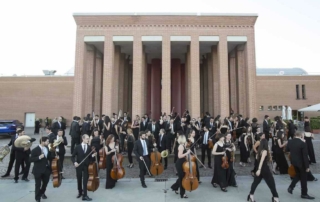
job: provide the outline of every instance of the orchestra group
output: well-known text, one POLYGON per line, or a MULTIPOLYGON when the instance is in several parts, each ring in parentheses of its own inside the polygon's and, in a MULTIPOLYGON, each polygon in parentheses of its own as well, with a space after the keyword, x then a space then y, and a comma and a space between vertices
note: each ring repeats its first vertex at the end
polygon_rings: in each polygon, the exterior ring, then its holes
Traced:
MULTIPOLYGON (((192 118, 187 109, 182 116, 173 112, 169 115, 165 113, 160 116, 159 120, 150 119, 147 113, 141 117, 137 114, 133 121, 127 112, 117 114, 113 113, 111 117, 103 115, 102 116, 89 114, 82 118, 74 116, 70 128, 72 161, 76 171, 78 195, 84 201, 91 201, 86 191, 97 191, 100 182, 98 173, 100 169, 106 169, 106 189, 111 189, 115 187, 118 180, 125 176, 125 169, 122 164, 124 155, 128 156, 128 164, 126 169, 134 168, 133 153, 140 169, 139 175, 142 187, 147 188, 144 176, 159 176, 168 168, 168 155, 172 155, 174 160, 174 170, 178 180, 171 186, 173 192, 183 198, 188 198, 186 191, 194 191, 201 185, 200 176, 201 170, 206 168, 213 169, 211 183, 214 188, 220 188, 221 192, 226 192, 233 187, 237 187, 235 164, 235 151, 240 150, 239 166, 253 165, 251 172, 253 180, 247 201, 255 202, 254 193, 259 183, 264 179, 272 194, 272 201, 280 201, 273 175, 284 174, 289 174, 292 180, 287 190, 291 194, 299 180, 301 184, 301 199, 315 199, 308 194, 307 181, 317 181, 310 171, 309 165, 316 162, 312 141, 313 135, 310 130, 310 123, 308 117, 305 117, 305 127, 302 133, 290 120, 288 124, 277 115, 272 123, 267 115, 260 126, 257 119, 244 118, 240 115, 231 114, 229 117, 211 116, 207 111, 204 117, 192 118), (254 161, 251 165, 251 156, 254 161), (210 160, 213 159, 213 167, 210 160)), ((17 128, 17 133, 12 137, 8 146, 12 146, 7 172, 2 177, 9 176, 14 163, 14 182, 18 183, 19 175, 23 173, 22 180, 28 181, 30 163, 34 163, 32 173, 35 179, 35 201, 48 198, 45 193, 51 174, 54 187, 60 187, 63 178, 63 167, 66 151, 65 147, 68 143, 65 132, 66 126, 60 116, 54 124, 45 126, 47 135, 39 137, 39 145, 32 150, 23 144, 24 127, 17 128)))

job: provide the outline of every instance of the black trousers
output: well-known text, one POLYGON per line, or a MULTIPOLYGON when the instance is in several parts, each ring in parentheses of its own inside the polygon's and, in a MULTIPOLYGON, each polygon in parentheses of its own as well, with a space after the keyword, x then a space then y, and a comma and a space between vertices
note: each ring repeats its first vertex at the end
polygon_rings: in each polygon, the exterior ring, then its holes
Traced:
POLYGON ((80 144, 80 138, 73 138, 72 136, 71 141, 71 154, 73 154, 74 149, 76 145, 80 144))
POLYGON ((49 168, 47 167, 44 173, 36 177, 34 174, 35 182, 35 199, 38 200, 39 200, 44 193, 45 193, 47 185, 49 181, 51 172, 49 168))
POLYGON ((269 132, 264 132, 265 136, 265 138, 269 143, 269 132))
POLYGON ((130 164, 134 163, 133 162, 132 156, 132 152, 134 147, 134 144, 133 143, 129 143, 128 141, 127 145, 128 153, 128 159, 130 164))
POLYGON ((81 194, 83 191, 83 196, 87 196, 87 184, 89 176, 88 173, 88 165, 82 165, 76 168, 77 181, 79 194, 81 194))
POLYGON ((17 157, 16 155, 15 171, 15 175, 14 180, 18 180, 19 178, 19 170, 20 166, 24 163, 26 164, 26 166, 23 173, 22 179, 27 178, 29 173, 30 166, 29 155, 25 155, 25 153, 23 156, 19 156, 17 157))
POLYGON ((307 186, 307 173, 305 168, 302 168, 294 166, 296 172, 296 176, 293 179, 289 187, 293 189, 294 189, 295 186, 298 182, 300 179, 301 187, 301 195, 307 195, 308 191, 307 186))
POLYGON ((149 170, 150 168, 150 163, 151 165, 150 159, 148 154, 147 156, 143 156, 144 160, 146 164, 146 165, 145 167, 145 165, 143 161, 139 159, 139 163, 140 175, 139 175, 141 183, 144 184, 145 184, 145 176, 146 172, 149 176, 149 174, 146 167, 148 167, 149 170))
POLYGON ((123 152, 124 150, 124 145, 126 134, 124 134, 120 133, 120 150, 118 151, 123 152))
MULTIPOLYGON (((13 165, 15 161, 15 151, 11 150, 10 154, 10 158, 8 168, 6 172, 6 174, 10 175, 8 174, 10 174, 13 167, 13 165)), ((25 165, 24 167, 24 163, 21 163, 21 166, 23 172, 25 165)))
POLYGON ((65 154, 60 154, 58 151, 57 154, 59 157, 60 168, 60 172, 64 171, 63 170, 63 164, 65 156, 65 154))
POLYGON ((202 154, 201 155, 201 160, 204 165, 205 163, 205 153, 207 153, 208 163, 209 166, 211 166, 211 149, 209 149, 208 144, 202 144, 201 149, 202 154))
POLYGON ((253 184, 252 182, 250 194, 252 194, 253 195, 257 187, 260 183, 262 179, 264 179, 271 192, 273 196, 274 197, 278 197, 278 193, 277 193, 274 179, 272 174, 268 167, 265 172, 262 170, 259 176, 255 176, 254 179, 253 184))

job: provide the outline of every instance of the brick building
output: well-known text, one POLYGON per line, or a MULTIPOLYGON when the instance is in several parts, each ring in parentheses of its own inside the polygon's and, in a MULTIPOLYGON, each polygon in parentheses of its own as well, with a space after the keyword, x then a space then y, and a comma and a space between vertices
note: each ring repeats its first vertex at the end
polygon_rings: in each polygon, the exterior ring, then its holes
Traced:
POLYGON ((151 114, 151 118, 158 118, 161 112, 170 113, 173 107, 175 112, 181 114, 188 108, 192 117, 197 117, 202 115, 207 111, 214 115, 228 116, 231 110, 246 117, 257 117, 261 120, 264 114, 279 115, 278 106, 287 105, 297 109, 320 102, 320 94, 318 88, 320 81, 320 76, 256 76, 255 45, 255 34, 254 30, 257 14, 105 14, 73 14, 77 25, 76 38, 76 52, 74 77, 50 77, 46 79, 35 77, 22 78, 18 77, 0 78, 1 91, 5 92, 10 91, 12 96, 0 99, 1 119, 8 118, 17 118, 23 121, 26 112, 35 112, 37 117, 55 116, 62 115, 70 119, 74 115, 83 116, 93 110, 98 114, 105 114, 109 115, 120 110, 128 111, 133 115, 151 114), (30 100, 27 107, 21 102, 15 99, 16 93, 19 88, 32 93, 26 93, 25 99, 30 100), (308 96, 303 98, 296 98, 296 84, 308 90, 308 96), (47 84, 52 83, 55 87, 52 93, 49 87, 45 93, 38 88, 44 89, 47 84), (32 101, 38 99, 42 101, 35 106, 32 101), (22 85, 25 81, 29 85, 22 85))

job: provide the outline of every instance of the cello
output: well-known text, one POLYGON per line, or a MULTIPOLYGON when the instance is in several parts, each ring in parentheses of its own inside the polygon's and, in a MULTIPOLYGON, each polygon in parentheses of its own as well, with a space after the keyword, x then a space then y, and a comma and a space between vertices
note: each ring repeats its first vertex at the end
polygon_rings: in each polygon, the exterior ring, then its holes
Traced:
POLYGON ((196 164, 191 160, 191 156, 189 152, 187 159, 187 161, 183 163, 182 167, 184 172, 185 172, 185 175, 182 180, 182 186, 183 186, 185 190, 190 191, 190 192, 197 189, 199 185, 198 178, 197 179, 196 164))
MULTIPOLYGON (((122 165, 123 157, 119 152, 118 154, 116 149, 115 154, 112 158, 113 166, 112 170, 110 171, 110 175, 112 179, 117 180, 123 178, 125 175, 125 171, 122 165)), ((117 144, 118 146, 118 141, 117 144)))
MULTIPOLYGON (((155 147, 153 152, 150 155, 151 162, 150 171, 152 175, 159 175, 163 173, 164 169, 164 168, 161 162, 161 154, 156 147, 155 147)), ((155 143, 155 139, 153 139, 154 144, 155 143)))
POLYGON ((105 140, 103 140, 103 146, 99 151, 99 157, 100 155, 99 164, 99 169, 106 169, 106 155, 104 147, 105 149, 105 140))
MULTIPOLYGON (((95 162, 90 163, 88 167, 88 172, 89 176, 87 184, 87 190, 90 191, 96 191, 99 187, 99 185, 100 183, 98 174, 99 170, 98 165, 97 156, 95 156, 95 162)), ((95 147, 91 147, 92 151, 95 151, 95 147)))

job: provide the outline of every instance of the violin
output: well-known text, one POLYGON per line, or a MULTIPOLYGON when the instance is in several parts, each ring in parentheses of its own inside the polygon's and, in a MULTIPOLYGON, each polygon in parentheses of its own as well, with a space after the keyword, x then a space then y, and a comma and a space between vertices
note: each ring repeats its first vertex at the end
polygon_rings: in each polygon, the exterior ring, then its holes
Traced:
MULTIPOLYGON (((123 178, 125 175, 125 171, 122 165, 123 160, 123 156, 119 153, 118 154, 116 150, 115 152, 115 156, 114 154, 112 158, 113 166, 113 167, 111 171, 110 170, 110 175, 112 179, 117 180, 123 178)), ((116 145, 119 145, 118 141, 117 139, 116 145)))
POLYGON ((188 161, 184 162, 182 166, 183 170, 185 173, 185 175, 182 180, 182 185, 185 189, 186 190, 191 192, 192 191, 197 189, 199 185, 198 179, 197 176, 196 167, 196 163, 191 160, 191 156, 192 155, 188 154, 188 161))
MULTIPOLYGON (((161 154, 156 147, 153 152, 150 155, 151 162, 150 171, 152 175, 159 175, 163 173, 164 169, 164 168, 161 162, 161 154)), ((153 139, 153 142, 155 142, 155 139, 153 139)))
MULTIPOLYGON (((99 169, 98 165, 97 156, 95 156, 95 162, 90 163, 88 167, 89 178, 88 179, 87 186, 87 190, 90 191, 96 191, 99 187, 100 182, 99 179, 98 172, 99 174, 99 169)), ((93 147, 91 148, 93 152, 95 151, 95 147, 93 147)))
POLYGON ((99 151, 99 157, 100 155, 99 164, 99 169, 106 169, 106 160, 105 145, 105 141, 103 142, 103 146, 99 151))
POLYGON ((225 153, 222 158, 222 163, 221 167, 224 169, 228 169, 229 167, 228 158, 226 154, 227 153, 225 153))

